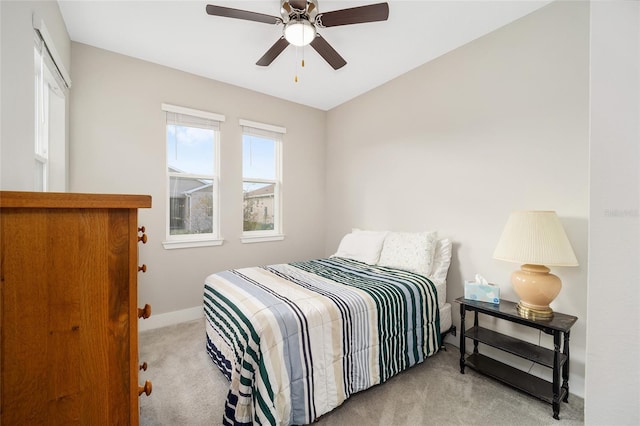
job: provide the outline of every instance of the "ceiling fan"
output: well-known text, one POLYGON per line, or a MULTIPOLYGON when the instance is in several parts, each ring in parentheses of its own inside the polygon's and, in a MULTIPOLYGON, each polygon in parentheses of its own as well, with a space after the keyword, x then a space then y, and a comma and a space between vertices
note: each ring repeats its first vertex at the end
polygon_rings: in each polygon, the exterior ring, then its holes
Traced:
POLYGON ((389 8, 387 3, 381 3, 331 11, 323 13, 318 12, 318 0, 282 0, 281 5, 281 17, 209 4, 205 7, 207 14, 212 15, 279 25, 284 24, 283 34, 277 42, 255 63, 260 66, 268 66, 280 55, 289 44, 300 46, 310 45, 315 50, 336 70, 344 66, 346 62, 328 42, 317 32, 317 28, 326 28, 330 27, 388 20, 389 8))

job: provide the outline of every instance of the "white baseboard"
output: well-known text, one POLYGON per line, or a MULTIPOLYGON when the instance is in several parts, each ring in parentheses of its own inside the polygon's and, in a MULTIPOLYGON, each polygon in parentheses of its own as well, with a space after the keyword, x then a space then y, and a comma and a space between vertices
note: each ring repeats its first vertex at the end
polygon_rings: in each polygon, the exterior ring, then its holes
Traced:
POLYGON ((198 319, 204 316, 203 306, 196 306, 196 307, 184 309, 182 310, 159 314, 153 314, 148 318, 143 320, 139 320, 138 329, 140 332, 172 325, 198 319))

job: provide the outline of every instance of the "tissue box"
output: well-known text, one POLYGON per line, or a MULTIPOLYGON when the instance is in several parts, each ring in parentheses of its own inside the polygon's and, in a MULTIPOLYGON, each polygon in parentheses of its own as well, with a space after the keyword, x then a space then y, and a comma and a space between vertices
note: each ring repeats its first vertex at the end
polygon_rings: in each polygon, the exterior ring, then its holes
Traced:
POLYGON ((486 302, 497 304, 500 302, 500 289, 498 286, 491 284, 481 284, 476 282, 472 282, 466 281, 465 283, 464 298, 477 301, 486 302))

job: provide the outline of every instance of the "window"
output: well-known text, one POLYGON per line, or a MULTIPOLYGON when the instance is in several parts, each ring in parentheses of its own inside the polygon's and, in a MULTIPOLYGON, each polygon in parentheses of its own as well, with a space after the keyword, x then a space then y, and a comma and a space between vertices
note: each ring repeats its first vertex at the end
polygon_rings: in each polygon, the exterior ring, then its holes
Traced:
POLYGON ((63 192, 67 190, 67 168, 66 129, 66 91, 71 85, 70 79, 55 48, 44 23, 34 16, 35 37, 34 42, 34 101, 35 109, 34 114, 35 122, 34 159, 34 190, 39 191, 54 191, 63 192))
POLYGON ((225 116, 162 103, 162 108, 166 114, 166 135, 167 205, 167 240, 163 244, 166 249, 200 246, 221 245, 222 241, 219 230, 219 123, 223 121, 225 116))
POLYGON ((282 230, 282 198, 281 193, 282 179, 281 175, 282 159, 282 136, 286 132, 285 128, 244 120, 239 120, 243 130, 243 234, 242 242, 247 243, 278 240, 283 239, 282 230))

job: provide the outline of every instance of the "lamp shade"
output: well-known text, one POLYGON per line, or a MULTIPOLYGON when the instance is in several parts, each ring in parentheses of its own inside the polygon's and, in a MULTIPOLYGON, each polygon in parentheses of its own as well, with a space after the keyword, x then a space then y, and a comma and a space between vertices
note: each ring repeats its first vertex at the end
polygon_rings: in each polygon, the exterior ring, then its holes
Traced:
POLYGON ((495 259, 525 264, 552 266, 578 266, 578 262, 567 236, 557 215, 554 211, 516 211, 511 214, 504 229, 493 255, 495 259))

